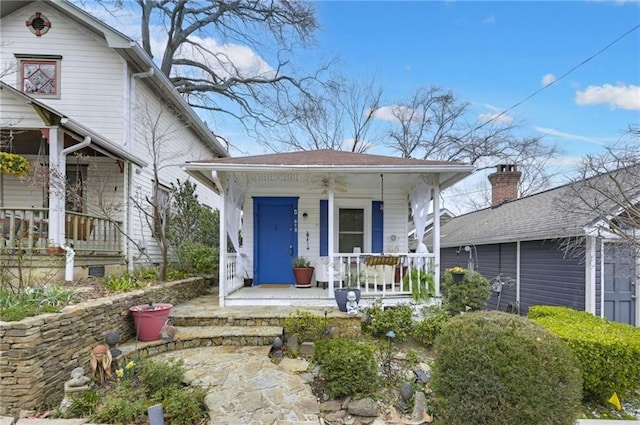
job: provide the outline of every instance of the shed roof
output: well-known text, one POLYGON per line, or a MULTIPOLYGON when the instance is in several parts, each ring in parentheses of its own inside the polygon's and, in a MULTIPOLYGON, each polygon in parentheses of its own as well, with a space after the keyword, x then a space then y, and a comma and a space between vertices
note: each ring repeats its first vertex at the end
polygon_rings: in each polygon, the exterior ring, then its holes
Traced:
MULTIPOLYGON (((543 192, 453 218, 441 227, 441 247, 450 247, 473 244, 475 245, 508 242, 520 240, 541 240, 584 235, 587 228, 602 217, 602 211, 609 211, 614 215, 619 204, 612 202, 592 188, 611 184, 611 177, 614 173, 617 180, 624 183, 624 190, 631 199, 636 198, 640 194, 639 167, 633 167, 626 169, 621 169, 557 187, 543 192), (590 197, 602 206, 598 211, 590 210, 584 204, 580 206, 575 193, 590 197)), ((610 194, 617 190, 612 188, 610 194)))

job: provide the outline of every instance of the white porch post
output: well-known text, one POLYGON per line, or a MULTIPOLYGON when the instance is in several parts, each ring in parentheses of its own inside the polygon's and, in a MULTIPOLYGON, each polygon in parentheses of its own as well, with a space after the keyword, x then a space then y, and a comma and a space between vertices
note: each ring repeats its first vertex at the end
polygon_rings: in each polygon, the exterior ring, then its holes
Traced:
POLYGON ((334 296, 334 274, 335 272, 334 261, 334 193, 333 180, 328 186, 328 213, 327 211, 328 219, 328 237, 327 244, 329 260, 328 287, 329 294, 327 295, 330 297, 334 296))
MULTIPOLYGON (((227 232, 226 217, 227 213, 226 208, 226 196, 224 188, 220 187, 220 204, 219 227, 219 307, 225 307, 225 299, 227 276, 227 232)), ((214 179, 218 179, 214 170, 213 175, 214 179)))
POLYGON ((441 297, 440 284, 440 183, 438 183, 433 185, 433 215, 434 219, 433 224, 433 249, 435 258, 434 276, 435 281, 436 297, 441 297))
POLYGON ((64 133, 57 127, 49 128, 49 175, 47 176, 50 180, 49 201, 49 238, 54 246, 62 246, 65 242, 65 229, 64 225, 65 215, 65 192, 66 158, 64 155, 60 155, 64 147, 64 133))
POLYGON ((585 278, 585 311, 596 315, 596 251, 597 241, 595 237, 591 236, 586 236, 586 245, 585 278))

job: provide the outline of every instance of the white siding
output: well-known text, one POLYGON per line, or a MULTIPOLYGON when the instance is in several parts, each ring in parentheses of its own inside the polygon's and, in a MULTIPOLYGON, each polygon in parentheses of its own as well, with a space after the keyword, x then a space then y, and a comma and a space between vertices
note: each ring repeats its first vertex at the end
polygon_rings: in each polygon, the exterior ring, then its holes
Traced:
MULTIPOLYGON (((313 259, 319 257, 320 241, 320 214, 319 207, 321 199, 328 199, 326 194, 309 192, 302 184, 298 185, 288 183, 286 188, 255 189, 246 193, 243 210, 243 226, 242 230, 244 251, 249 259, 249 263, 253 264, 254 235, 253 220, 253 197, 292 197, 299 196, 298 205, 298 255, 313 259), (309 249, 307 249, 306 232, 309 231, 309 249), (306 211, 307 217, 302 216, 306 211)), ((407 194, 399 192, 385 193, 384 208, 384 253, 408 252, 407 238, 408 212, 407 194), (396 235, 396 240, 392 241, 391 235, 396 235)), ((349 189, 348 193, 336 193, 335 200, 337 207, 342 202, 346 201, 357 204, 364 208, 371 206, 371 202, 380 200, 379 189, 357 190, 349 189)), ((369 231, 366 237, 370 239, 371 235, 369 231)))
POLYGON ((32 107, 24 102, 17 100, 14 96, 10 95, 3 89, 0 93, 0 126, 4 127, 31 128, 40 128, 44 127, 43 121, 37 114, 32 107))
MULTIPOLYGON (((0 36, 4 44, 0 50, 0 63, 8 64, 17 62, 13 54, 54 55, 62 56, 60 68, 60 99, 41 97, 39 100, 119 144, 122 144, 125 113, 123 97, 125 81, 124 63, 116 52, 107 46, 106 42, 73 21, 58 13, 45 3, 35 2, 3 18, 0 27, 0 36), (52 27, 44 36, 37 37, 31 33, 25 22, 35 11, 40 11, 51 21, 52 27)), ((1 78, 8 84, 19 88, 19 72, 1 78)))
MULTIPOLYGON (((166 103, 156 97, 154 91, 148 87, 143 79, 136 83, 136 107, 133 114, 134 125, 133 138, 131 148, 134 154, 147 160, 149 165, 138 173, 133 172, 133 181, 132 196, 136 198, 140 204, 144 205, 145 213, 134 207, 132 211, 132 238, 137 241, 141 241, 148 251, 155 259, 159 259, 159 246, 153 236, 145 218, 151 211, 149 204, 144 202, 144 196, 152 192, 153 172, 153 155, 151 149, 154 139, 151 122, 159 118, 156 128, 155 139, 159 148, 160 158, 157 162, 161 184, 169 187, 179 179, 183 182, 190 178, 180 167, 184 162, 212 158, 214 154, 204 146, 190 128, 174 114, 173 110, 166 108, 166 103)), ((199 200, 213 208, 218 208, 218 197, 199 183, 197 192, 199 200)))

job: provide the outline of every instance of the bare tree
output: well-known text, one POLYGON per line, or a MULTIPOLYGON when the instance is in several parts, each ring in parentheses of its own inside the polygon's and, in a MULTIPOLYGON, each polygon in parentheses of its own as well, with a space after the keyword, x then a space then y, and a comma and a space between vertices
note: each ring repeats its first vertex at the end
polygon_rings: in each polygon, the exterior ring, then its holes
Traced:
MULTIPOLYGON (((278 112, 297 97, 310 95, 309 86, 315 84, 316 75, 298 75, 293 65, 297 49, 312 45, 317 25, 313 2, 293 2, 286 0, 276 0, 267 2, 251 0, 202 0, 198 1, 178 0, 134 0, 140 11, 140 35, 143 49, 152 56, 152 45, 159 40, 162 44, 160 68, 171 80, 179 92, 183 94, 192 107, 208 111, 224 113, 238 120, 249 131, 281 124, 283 116, 278 112), (162 26, 161 40, 152 39, 162 26)), ((99 0, 111 12, 128 4, 122 0, 99 0)), ((319 65, 319 72, 326 68, 319 65)))
POLYGON ((591 219, 592 225, 600 234, 612 236, 637 249, 640 248, 640 126, 633 124, 628 127, 622 138, 617 144, 606 148, 603 154, 595 155, 587 155, 583 160, 574 183, 570 185, 570 196, 562 200, 563 207, 575 213, 591 219))
POLYGON ((496 161, 518 162, 525 158, 552 157, 556 152, 555 148, 543 145, 541 139, 536 137, 521 138, 514 136, 514 130, 519 127, 511 122, 487 121, 483 123, 467 122, 470 104, 457 100, 451 91, 446 91, 438 87, 419 87, 408 101, 397 104, 386 109, 391 126, 388 132, 387 146, 399 152, 402 157, 408 157, 447 161, 460 161, 476 165, 480 165, 484 168, 495 166, 496 161), (482 162, 487 159, 494 161, 488 165, 482 162))
POLYGON ((363 153, 377 143, 378 138, 374 128, 375 112, 380 106, 383 91, 372 78, 359 83, 342 77, 337 77, 322 86, 322 93, 314 96, 301 97, 298 103, 292 105, 283 113, 288 116, 289 125, 276 129, 273 136, 277 143, 264 142, 276 151, 282 147, 295 150, 330 149, 363 153))

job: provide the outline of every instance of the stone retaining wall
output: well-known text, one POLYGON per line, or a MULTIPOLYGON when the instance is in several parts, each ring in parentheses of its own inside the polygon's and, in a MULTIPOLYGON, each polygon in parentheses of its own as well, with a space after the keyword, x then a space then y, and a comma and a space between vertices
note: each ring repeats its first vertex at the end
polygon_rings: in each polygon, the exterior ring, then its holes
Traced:
POLYGON ((0 414, 14 414, 21 409, 31 409, 44 405, 56 405, 62 399, 64 384, 73 369, 80 366, 90 375, 90 352, 95 345, 103 343, 107 332, 113 329, 119 333, 121 343, 134 338, 134 327, 129 307, 150 302, 167 302, 175 305, 211 292, 211 288, 204 278, 192 278, 104 298, 67 307, 60 313, 48 314, 27 318, 17 322, 0 322, 0 414))

